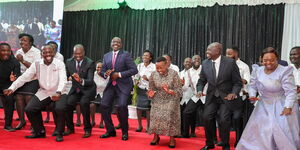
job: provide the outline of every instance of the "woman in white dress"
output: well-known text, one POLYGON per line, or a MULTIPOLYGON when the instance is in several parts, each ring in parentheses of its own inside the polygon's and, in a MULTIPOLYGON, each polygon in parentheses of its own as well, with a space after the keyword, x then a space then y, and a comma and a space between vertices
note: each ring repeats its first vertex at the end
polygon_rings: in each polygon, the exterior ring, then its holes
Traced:
POLYGON ((273 50, 265 50, 261 55, 264 66, 258 67, 259 66, 253 68, 249 89, 249 99, 254 100, 258 100, 257 104, 252 114, 240 140, 236 148, 238 150, 300 150, 299 129, 299 114, 298 105, 296 102, 296 87, 293 74, 293 67, 284 67, 278 64, 278 54, 273 50), (259 96, 259 99, 255 97, 258 92, 259 96))

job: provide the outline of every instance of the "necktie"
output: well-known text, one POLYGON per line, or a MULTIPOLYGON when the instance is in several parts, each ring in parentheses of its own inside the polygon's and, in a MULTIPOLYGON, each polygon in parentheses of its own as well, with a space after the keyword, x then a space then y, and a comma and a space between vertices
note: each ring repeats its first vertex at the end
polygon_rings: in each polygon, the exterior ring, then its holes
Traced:
MULTIPOLYGON (((77 61, 77 63, 76 70, 78 74, 80 73, 80 69, 81 65, 80 67, 80 61, 77 61)), ((76 88, 76 92, 79 93, 80 92, 80 88, 76 88)))
POLYGON ((80 63, 78 60, 77 63, 76 70, 78 74, 80 71, 80 66, 81 68, 80 63))
MULTIPOLYGON (((212 62, 212 67, 213 77, 216 84, 217 82, 216 71, 215 66, 215 62, 212 62)), ((219 91, 216 87, 216 89, 214 93, 215 96, 218 97, 219 97, 219 91)))
MULTIPOLYGON (((114 52, 112 63, 112 68, 115 69, 116 56, 118 56, 116 54, 118 53, 114 52)), ((116 80, 113 80, 112 83, 113 87, 114 86, 117 84, 116 80)))
POLYGON ((212 67, 213 77, 216 83, 216 75, 215 62, 212 62, 212 67))

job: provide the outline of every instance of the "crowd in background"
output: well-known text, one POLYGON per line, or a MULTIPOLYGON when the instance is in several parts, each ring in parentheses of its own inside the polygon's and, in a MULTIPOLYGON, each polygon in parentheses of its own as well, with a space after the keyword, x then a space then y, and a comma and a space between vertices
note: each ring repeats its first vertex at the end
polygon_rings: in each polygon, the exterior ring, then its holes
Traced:
POLYGON ((37 17, 33 17, 35 18, 29 18, 21 20, 16 20, 18 21, 12 20, 3 19, 1 20, 0 29, 0 41, 7 41, 7 43, 9 43, 11 47, 13 52, 14 52, 21 47, 20 46, 18 42, 18 35, 22 33, 26 33, 32 35, 35 40, 35 46, 40 49, 42 45, 45 44, 50 41, 55 41, 60 47, 61 29, 62 22, 61 18, 57 23, 49 17, 46 17, 45 20, 40 19, 37 17))

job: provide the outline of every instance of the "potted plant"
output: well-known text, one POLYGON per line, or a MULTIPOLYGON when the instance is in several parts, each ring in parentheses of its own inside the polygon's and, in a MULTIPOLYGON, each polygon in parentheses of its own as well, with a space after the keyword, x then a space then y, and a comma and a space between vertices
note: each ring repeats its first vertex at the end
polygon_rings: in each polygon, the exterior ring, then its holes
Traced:
MULTIPOLYGON (((138 78, 135 78, 134 81, 134 85, 132 95, 131 101, 131 105, 128 105, 128 111, 130 120, 131 119, 137 119, 137 114, 136 110, 137 111, 136 107, 137 103, 137 91, 138 85, 137 85, 139 80, 140 80, 139 76, 138 78)), ((141 58, 139 57, 137 57, 134 62, 135 62, 136 66, 137 65, 141 63, 141 58)))

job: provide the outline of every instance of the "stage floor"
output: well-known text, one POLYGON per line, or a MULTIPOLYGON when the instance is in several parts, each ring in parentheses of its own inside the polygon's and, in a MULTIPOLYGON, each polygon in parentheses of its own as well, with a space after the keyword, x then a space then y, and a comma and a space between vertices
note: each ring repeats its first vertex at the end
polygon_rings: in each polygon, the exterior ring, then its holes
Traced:
MULTIPOLYGON (((45 123, 46 131, 46 138, 38 139, 26 139, 23 137, 30 134, 29 127, 30 129, 30 124, 28 120, 26 127, 20 130, 13 132, 8 132, 3 130, 4 122, 4 113, 3 109, 0 109, 0 150, 14 150, 18 149, 25 150, 41 150, 45 149, 54 150, 86 150, 84 149, 93 150, 156 150, 160 150, 171 149, 168 147, 169 137, 161 136, 161 140, 158 146, 152 146, 149 144, 151 141, 153 136, 145 133, 145 129, 141 133, 135 132, 137 125, 137 120, 129 119, 129 141, 121 141, 121 130, 117 130, 117 137, 114 137, 106 139, 100 139, 99 136, 105 133, 105 129, 100 129, 99 126, 100 114, 96 114, 96 126, 92 129, 92 137, 83 139, 81 137, 83 133, 83 126, 77 127, 75 129, 75 134, 70 135, 64 137, 64 141, 59 143, 55 141, 55 137, 52 137, 51 135, 55 128, 52 116, 49 123, 45 123)), ((176 150, 198 150, 205 145, 205 138, 204 131, 202 127, 198 127, 196 131, 197 138, 188 138, 190 139, 178 138, 176 140, 176 150)), ((231 149, 234 149, 233 145, 235 137, 233 132, 231 132, 231 137, 230 141, 231 149)), ((13 126, 15 127, 19 122, 14 119, 18 117, 15 111, 14 116, 13 126)), ((117 119, 115 115, 113 115, 113 119, 115 123, 117 123, 117 119)), ((146 120, 143 120, 144 129, 146 125, 146 120)), ((221 150, 221 147, 216 147, 216 150, 221 150)), ((47 114, 43 112, 43 117, 47 114)), ((76 119, 75 115, 73 119, 76 119)))

